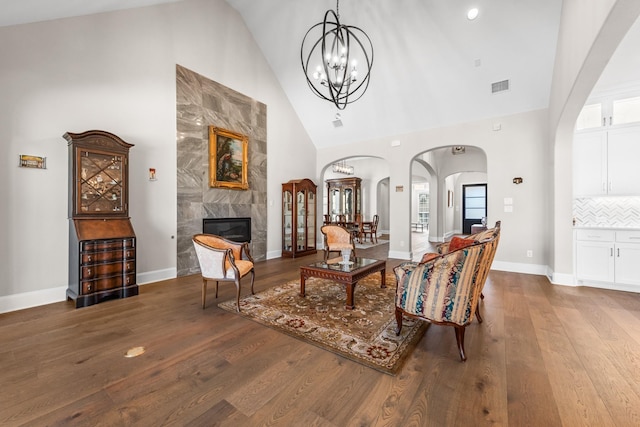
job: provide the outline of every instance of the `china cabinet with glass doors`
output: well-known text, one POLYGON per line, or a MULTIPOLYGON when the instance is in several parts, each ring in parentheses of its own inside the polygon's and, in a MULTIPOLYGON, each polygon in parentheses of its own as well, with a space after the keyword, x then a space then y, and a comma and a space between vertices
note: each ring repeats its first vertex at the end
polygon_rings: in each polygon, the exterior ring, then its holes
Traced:
POLYGON ((298 180, 293 180, 282 184, 282 234, 282 256, 291 257, 295 257, 317 253, 316 244, 316 229, 317 225, 316 216, 316 211, 317 187, 310 179, 302 179, 298 180))
POLYGON ((330 217, 332 222, 338 222, 341 215, 343 214, 346 222, 354 222, 356 215, 361 214, 361 178, 354 177, 326 180, 328 199, 328 211, 327 213, 330 217))
POLYGON ((94 130, 81 133, 67 133, 63 136, 68 142, 69 164, 69 280, 66 298, 74 301, 77 308, 95 304, 108 299, 128 297, 139 294, 136 282, 136 237, 128 215, 128 160, 129 150, 133 145, 108 132, 94 130))

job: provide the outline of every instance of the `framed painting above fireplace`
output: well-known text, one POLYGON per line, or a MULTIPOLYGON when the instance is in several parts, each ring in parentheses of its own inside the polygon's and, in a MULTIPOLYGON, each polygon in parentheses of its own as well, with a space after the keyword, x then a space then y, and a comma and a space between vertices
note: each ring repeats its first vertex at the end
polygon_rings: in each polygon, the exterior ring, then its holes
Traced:
POLYGON ((209 126, 209 187, 248 190, 248 137, 244 135, 214 126, 209 126))

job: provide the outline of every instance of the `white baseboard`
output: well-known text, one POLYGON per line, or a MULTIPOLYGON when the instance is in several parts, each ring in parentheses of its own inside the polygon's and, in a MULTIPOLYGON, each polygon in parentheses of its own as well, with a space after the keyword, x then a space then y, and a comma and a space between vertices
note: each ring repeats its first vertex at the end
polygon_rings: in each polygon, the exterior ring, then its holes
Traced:
POLYGON ((613 290, 628 292, 640 293, 640 285, 635 285, 618 283, 604 282, 599 282, 591 281, 577 280, 576 286, 582 286, 613 290))
POLYGON ((520 263, 497 261, 494 260, 491 269, 495 270, 527 274, 542 275, 547 276, 547 266, 543 265, 520 263))
POLYGON ((397 259, 411 260, 412 258, 412 253, 409 251, 392 251, 390 250, 388 254, 388 258, 397 259))
POLYGON ((551 282, 551 283, 556 285, 571 286, 575 287, 576 286, 580 286, 576 282, 573 274, 558 273, 554 273, 549 267, 548 269, 547 276, 551 282))
POLYGON ((5 313, 57 302, 64 301, 66 297, 67 286, 61 286, 63 287, 58 287, 9 295, 0 297, 0 313, 5 313))
POLYGON ((141 273, 136 275, 137 284, 140 285, 166 280, 176 278, 177 276, 177 268, 169 268, 167 269, 159 270, 148 272, 141 273))
POLYGON ((268 251, 266 255, 266 259, 268 260, 282 257, 282 251, 280 250, 276 250, 272 251, 268 251))
MULTIPOLYGON (((61 302, 66 300, 66 286, 58 287, 9 295, 0 297, 0 313, 10 312, 52 303, 61 302)), ((137 274, 136 278, 138 285, 142 285, 178 277, 176 268, 167 269, 137 274)))
POLYGON ((535 264, 518 263, 494 261, 491 268, 495 270, 503 271, 527 274, 542 275, 547 277, 552 284, 566 286, 576 286, 573 274, 555 273, 547 266, 535 264))

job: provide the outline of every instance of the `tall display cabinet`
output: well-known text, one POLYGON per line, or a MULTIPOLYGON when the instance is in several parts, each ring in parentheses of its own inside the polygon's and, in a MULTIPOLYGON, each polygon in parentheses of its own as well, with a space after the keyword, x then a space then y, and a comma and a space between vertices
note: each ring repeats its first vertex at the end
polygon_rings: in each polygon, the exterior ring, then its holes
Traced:
POLYGON ((300 256, 317 253, 316 243, 317 227, 316 213, 317 205, 317 187, 310 179, 301 179, 299 180, 293 180, 282 184, 282 224, 283 228, 282 235, 282 256, 294 258, 300 256))
POLYGON ((63 137, 68 141, 69 169, 69 281, 66 298, 74 301, 76 308, 92 305, 108 299, 128 297, 139 294, 136 282, 136 237, 128 215, 128 162, 129 150, 133 145, 108 132, 93 130, 82 133, 65 133, 63 137))
POLYGON ((346 222, 353 222, 356 214, 361 214, 361 178, 355 177, 348 177, 350 178, 332 179, 326 180, 328 199, 328 214, 334 222, 338 220, 338 215, 345 215, 346 222))

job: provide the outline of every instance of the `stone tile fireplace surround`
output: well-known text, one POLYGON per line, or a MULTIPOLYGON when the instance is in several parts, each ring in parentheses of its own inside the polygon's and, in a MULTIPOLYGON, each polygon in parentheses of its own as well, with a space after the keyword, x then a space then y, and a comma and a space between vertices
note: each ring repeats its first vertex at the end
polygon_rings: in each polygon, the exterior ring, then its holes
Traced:
POLYGON ((176 68, 177 132, 177 275, 182 276, 200 272, 191 239, 193 235, 202 232, 203 218, 250 217, 252 224, 251 254, 256 261, 266 259, 267 199, 266 187, 267 161, 266 121, 267 117, 267 106, 177 64, 176 68), (208 184, 208 125, 213 125, 247 135, 249 140, 248 149, 248 176, 249 190, 237 190, 210 188, 208 184))

